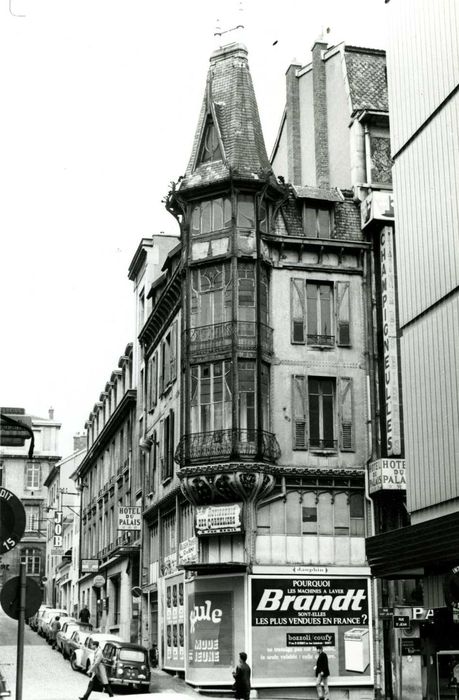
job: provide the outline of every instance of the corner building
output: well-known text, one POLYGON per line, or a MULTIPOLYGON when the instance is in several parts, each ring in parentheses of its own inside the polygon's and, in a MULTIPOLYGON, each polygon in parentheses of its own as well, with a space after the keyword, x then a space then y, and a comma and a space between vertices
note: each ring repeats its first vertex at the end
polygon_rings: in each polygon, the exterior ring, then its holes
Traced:
POLYGON ((141 443, 149 450, 145 463, 143 582, 143 636, 158 647, 161 667, 182 672, 189 683, 202 688, 230 688, 239 650, 246 649, 252 669, 252 685, 261 697, 315 696, 315 645, 322 642, 329 656, 331 698, 372 698, 373 689, 372 600, 364 544, 366 530, 365 463, 368 453, 364 284, 366 244, 360 231, 360 216, 350 194, 331 187, 296 189, 275 178, 267 156, 244 45, 231 43, 211 56, 206 88, 190 161, 185 175, 169 194, 166 206, 180 223, 181 242, 169 252, 162 274, 151 286, 152 311, 138 337, 143 349, 146 413, 150 415, 141 443), (180 324, 181 347, 174 347, 175 323, 180 324), (158 638, 155 643, 153 629, 157 620, 158 638))

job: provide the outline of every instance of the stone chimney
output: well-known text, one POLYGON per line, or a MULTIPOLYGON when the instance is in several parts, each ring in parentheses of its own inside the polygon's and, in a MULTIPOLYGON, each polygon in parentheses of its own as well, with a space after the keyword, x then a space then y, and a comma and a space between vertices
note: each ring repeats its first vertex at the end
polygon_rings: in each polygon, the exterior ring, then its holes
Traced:
POLYGON ((323 55, 327 48, 327 42, 318 39, 314 44, 312 50, 313 84, 314 130, 316 175, 316 186, 325 188, 329 187, 329 167, 327 102, 325 61, 324 63, 323 55))
POLYGON ((50 407, 48 411, 49 416, 49 420, 54 420, 54 408, 50 407))
POLYGON ((73 446, 74 452, 76 452, 87 448, 87 437, 86 433, 82 432, 84 433, 78 433, 73 436, 73 446))

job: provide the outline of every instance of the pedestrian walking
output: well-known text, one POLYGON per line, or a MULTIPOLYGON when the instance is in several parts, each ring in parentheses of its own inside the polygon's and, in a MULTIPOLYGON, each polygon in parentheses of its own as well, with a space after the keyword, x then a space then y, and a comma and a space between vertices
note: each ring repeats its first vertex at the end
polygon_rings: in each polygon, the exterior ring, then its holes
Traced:
POLYGON ((319 645, 316 647, 318 654, 315 669, 317 694, 319 700, 329 700, 328 676, 330 675, 328 663, 328 656, 323 650, 323 646, 319 645))
POLYGON ((50 625, 49 639, 53 650, 57 648, 57 634, 61 628, 60 617, 56 616, 52 621, 50 625))
POLYGON ((93 643, 96 648, 95 651, 94 660, 88 672, 91 677, 85 693, 79 700, 87 700, 93 690, 99 690, 99 685, 101 685, 103 690, 106 690, 110 697, 115 696, 109 683, 107 673, 104 665, 102 662, 103 654, 98 641, 94 641, 93 643))
POLYGON ((236 700, 249 700, 251 687, 251 671, 250 667, 247 663, 247 654, 244 652, 239 652, 239 661, 233 673, 235 681, 233 688, 236 700))
POLYGON ((82 609, 79 614, 79 619, 82 623, 87 624, 89 623, 90 617, 90 612, 86 605, 82 608, 82 609))

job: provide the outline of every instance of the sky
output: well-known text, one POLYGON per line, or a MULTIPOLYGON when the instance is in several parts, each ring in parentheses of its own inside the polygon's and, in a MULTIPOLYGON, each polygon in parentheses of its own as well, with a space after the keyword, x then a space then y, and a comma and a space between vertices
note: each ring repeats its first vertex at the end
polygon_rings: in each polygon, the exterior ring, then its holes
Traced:
POLYGON ((285 103, 285 73, 290 63, 309 64, 312 44, 325 30, 330 45, 344 41, 353 45, 385 48, 386 4, 381 0, 242 0, 220 0, 4 0, 0 4, 0 382, 0 406, 23 406, 28 414, 46 417, 53 406, 55 419, 61 423, 60 455, 72 452, 72 435, 83 430, 86 420, 128 343, 134 340, 134 294, 126 273, 141 238, 162 232, 178 235, 177 224, 160 203, 170 186, 186 170, 205 86, 209 57, 218 44, 214 34, 218 25, 223 32, 243 20, 245 41, 267 149, 270 156, 285 103))

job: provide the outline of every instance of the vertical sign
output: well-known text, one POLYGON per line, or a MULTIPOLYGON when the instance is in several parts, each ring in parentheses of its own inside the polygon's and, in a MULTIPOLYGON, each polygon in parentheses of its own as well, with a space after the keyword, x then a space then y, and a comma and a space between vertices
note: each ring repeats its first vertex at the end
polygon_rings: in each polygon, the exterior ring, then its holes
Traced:
POLYGON ((63 538, 62 534, 63 526, 63 514, 62 510, 56 510, 54 514, 54 525, 53 544, 53 548, 50 554, 58 555, 63 553, 63 538))
POLYGON ((389 225, 382 229, 380 236, 381 293, 382 303, 384 365, 384 389, 386 433, 386 445, 387 455, 401 455, 400 405, 398 367, 397 334, 396 300, 395 283, 395 269, 393 231, 389 225))

